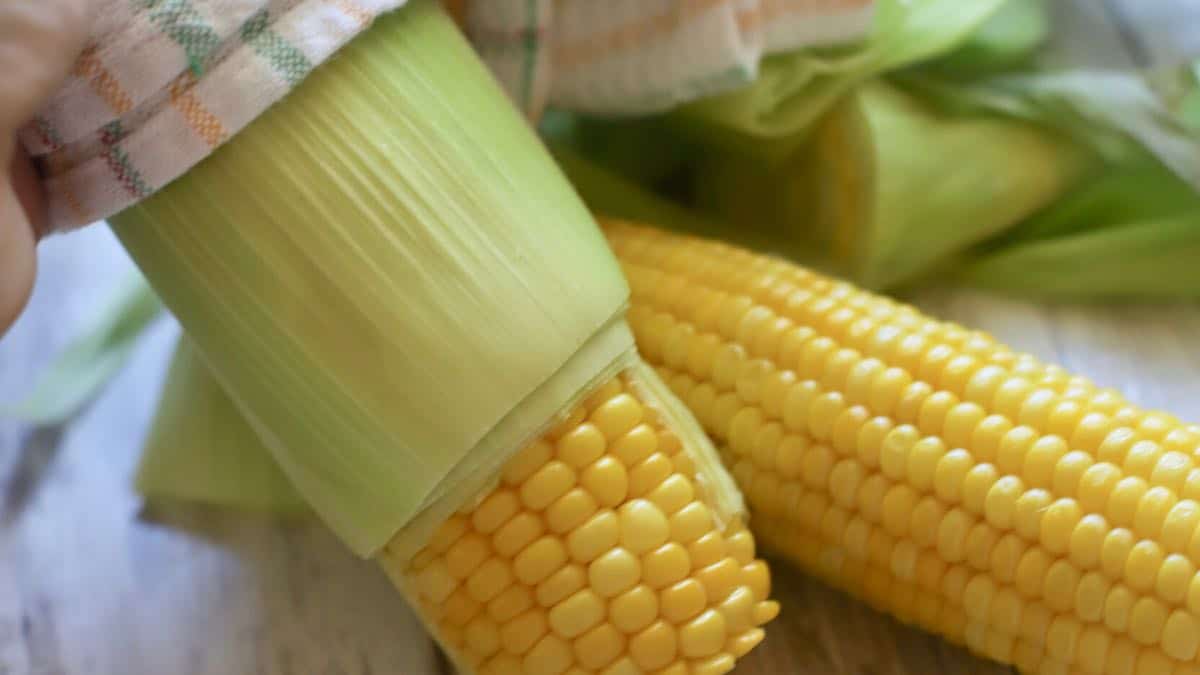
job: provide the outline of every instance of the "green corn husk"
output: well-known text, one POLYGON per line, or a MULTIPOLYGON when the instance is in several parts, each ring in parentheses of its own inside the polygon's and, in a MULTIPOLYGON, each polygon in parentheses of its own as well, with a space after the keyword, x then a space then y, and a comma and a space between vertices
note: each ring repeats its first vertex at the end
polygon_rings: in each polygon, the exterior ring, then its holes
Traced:
POLYGON ((1037 123, 1053 129, 1097 153, 1111 166, 1137 166, 1158 160, 1192 185, 1200 187, 1200 136, 1185 117, 1170 109, 1143 74, 1129 72, 1074 70, 1057 72, 1003 75, 972 82, 950 82, 920 74, 905 74, 896 78, 899 85, 924 97, 948 112, 1000 114, 1037 123))
POLYGON ((642 185, 656 184, 671 177, 692 159, 693 149, 680 137, 671 133, 660 116, 622 119, 603 119, 574 115, 564 111, 552 110, 544 115, 538 127, 542 137, 552 146, 580 158, 586 157, 590 163, 642 185))
POLYGON ((973 256, 958 269, 953 280, 997 291, 1050 299, 1073 300, 1194 299, 1200 296, 1200 195, 1165 167, 1154 165, 1112 171, 1072 192, 1047 210, 973 256))
POLYGON ((181 337, 173 355, 156 415, 144 447, 135 480, 138 491, 150 501, 180 501, 252 511, 296 515, 310 513, 304 499, 296 490, 228 396, 211 375, 186 337, 181 337))
POLYGON ((1039 47, 1045 43, 1050 33, 1050 18, 1046 0, 1006 0, 996 13, 976 29, 964 43, 952 52, 937 60, 930 66, 938 71, 960 76, 977 76, 1021 66, 1029 62, 1039 47))
POLYGON ((121 283, 112 301, 101 309, 94 324, 68 344, 38 381, 31 393, 24 399, 14 404, 0 406, 0 417, 6 417, 41 426, 50 426, 64 423, 93 399, 121 369, 133 354, 143 333, 162 313, 162 307, 157 297, 140 276, 136 275, 121 283))
POLYGON ((747 156, 766 163, 787 162, 819 119, 853 88, 879 74, 945 54, 962 44, 1003 5, 1005 0, 880 0, 876 6, 876 17, 871 36, 861 44, 829 50, 803 50, 766 59, 753 86, 685 105, 668 116, 671 127, 685 136, 728 153, 747 156))
POLYGON ((740 227, 728 222, 713 218, 660 196, 640 184, 585 157, 568 146, 550 144, 550 149, 556 161, 590 210, 600 215, 641 222, 651 222, 658 226, 686 233, 720 239, 743 246, 788 255, 799 254, 798 250, 779 247, 790 242, 779 242, 761 229, 740 227))
POLYGON ((765 225, 777 241, 794 241, 825 259, 822 267, 874 289, 886 289, 916 283, 949 256, 1009 229, 1058 198, 1093 167, 1093 156, 1053 132, 1033 124, 996 115, 946 113, 881 80, 862 85, 827 116, 787 165, 778 166, 717 154, 697 169, 697 196, 727 221, 765 225))
POLYGON ((632 354, 632 341, 622 317, 628 291, 617 265, 587 210, 453 25, 432 0, 417 0, 382 19, 307 78, 296 90, 188 174, 112 220, 113 229, 192 341, 196 350, 304 499, 358 555, 371 555, 417 516, 428 528, 459 506, 501 463, 593 382, 611 373, 632 354))

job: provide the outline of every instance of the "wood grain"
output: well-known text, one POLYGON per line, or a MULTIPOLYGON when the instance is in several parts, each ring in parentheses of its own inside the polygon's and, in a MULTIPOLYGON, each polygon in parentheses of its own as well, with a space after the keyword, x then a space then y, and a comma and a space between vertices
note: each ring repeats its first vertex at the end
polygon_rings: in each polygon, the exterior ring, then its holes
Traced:
MULTIPOLYGON (((373 565, 353 558, 319 525, 183 507, 147 511, 129 486, 138 450, 158 389, 174 328, 166 322, 148 336, 134 363, 91 408, 64 429, 32 430, 0 421, 0 675, 192 675, 377 674, 431 675, 448 670, 412 616, 373 565)), ((1050 307, 963 292, 930 292, 915 300, 929 312, 992 332, 1003 341, 1122 389, 1139 404, 1167 409, 1187 419, 1200 420, 1200 355, 1192 347, 1200 336, 1200 308, 1193 306, 1137 307, 1050 307)), ((769 628, 767 641, 738 667, 740 675, 779 673, 838 675, 996 674, 1009 672, 878 614, 774 561, 776 593, 785 611, 769 628)), ((0 345, 0 401, 10 401, 27 391, 31 379, 130 268, 107 231, 96 228, 43 245, 41 278, 30 310, 0 345)))

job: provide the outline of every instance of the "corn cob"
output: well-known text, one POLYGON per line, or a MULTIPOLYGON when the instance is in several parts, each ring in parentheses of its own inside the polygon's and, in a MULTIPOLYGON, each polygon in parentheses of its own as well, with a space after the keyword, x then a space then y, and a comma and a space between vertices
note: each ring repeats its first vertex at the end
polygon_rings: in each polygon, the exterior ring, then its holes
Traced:
POLYGON ((774 616, 765 564, 756 561, 740 495, 705 436, 655 373, 639 363, 625 320, 628 288, 594 221, 453 25, 432 0, 415 0, 381 18, 259 118, 182 177, 110 220, 114 231, 183 328, 195 355, 182 354, 178 373, 203 372, 223 396, 200 405, 168 395, 159 419, 206 410, 214 425, 248 425, 225 439, 255 440, 306 504, 358 555, 374 557, 419 610, 462 673, 664 672, 674 675, 724 673, 763 637, 759 625, 774 616))
POLYGON ((778 614, 778 604, 768 600, 769 580, 766 564, 755 558, 754 538, 738 519, 721 526, 706 484, 696 479, 696 449, 673 432, 648 391, 631 370, 599 386, 560 423, 517 453, 503 468, 498 485, 448 518, 410 558, 410 534, 403 529, 377 559, 408 597, 458 665, 486 675, 554 675, 590 672, 715 675, 732 670, 735 661, 763 640, 762 625, 778 614))
POLYGON ((748 498, 758 540, 814 574, 861 597, 877 608, 1028 673, 1182 674, 1200 672, 1197 651, 1200 646, 1200 466, 1200 427, 1132 406, 1116 392, 998 344, 988 335, 922 317, 916 310, 790 264, 723 244, 612 222, 606 230, 632 288, 631 324, 641 353, 687 405, 721 448, 723 458, 748 498))

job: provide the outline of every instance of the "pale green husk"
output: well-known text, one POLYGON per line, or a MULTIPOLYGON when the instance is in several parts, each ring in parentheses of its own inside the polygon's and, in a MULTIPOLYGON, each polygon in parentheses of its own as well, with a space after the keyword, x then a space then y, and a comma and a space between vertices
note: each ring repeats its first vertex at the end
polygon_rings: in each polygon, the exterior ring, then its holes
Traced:
POLYGON ((1200 194, 1160 164, 1115 169, 1077 189, 1012 232, 967 258, 951 280, 999 291, 1049 299, 1200 299, 1200 194))
POLYGON ((94 398, 97 394, 126 363, 133 353, 143 332, 162 312, 162 307, 156 295, 138 274, 121 283, 111 302, 98 313, 94 324, 69 343, 38 381, 31 393, 24 399, 12 405, 0 406, 0 416, 44 426, 62 424, 94 398))
POLYGON ((208 372, 188 340, 181 337, 173 355, 158 408, 146 442, 136 476, 136 488, 149 500, 182 501, 256 511, 303 514, 309 512, 303 497, 295 490, 234 404, 208 372))
MULTIPOLYGON (((275 463, 272 456, 198 357, 186 338, 181 338, 169 369, 164 389, 138 471, 137 487, 150 500, 184 501, 227 508, 284 513, 305 513, 304 500, 275 463)), ((715 515, 724 523, 743 517, 746 510, 741 496, 706 434, 652 369, 639 360, 630 364, 626 372, 647 403, 656 407, 690 450, 715 515)), ((426 541, 422 536, 405 537, 406 542, 392 541, 387 550, 388 555, 406 556, 426 541)))
POLYGON ((632 339, 621 317, 629 290, 592 218, 461 36, 432 0, 418 0, 383 18, 304 81, 295 91, 181 179, 112 220, 114 230, 195 345, 197 352, 311 507, 360 555, 375 553, 405 524, 475 490, 500 464, 596 378, 632 358, 632 339))
POLYGON ((731 153, 746 155, 765 162, 786 162, 818 119, 856 86, 877 75, 951 51, 965 41, 1004 4, 1005 0, 878 0, 872 36, 859 45, 824 51, 802 50, 768 59, 762 64, 757 81, 747 88, 685 105, 669 116, 670 123, 688 136, 731 153))
POLYGON ((1046 42, 1051 30, 1048 0, 1005 0, 999 10, 973 32, 957 49, 933 62, 932 67, 940 71, 962 76, 975 76, 1022 65, 1031 59, 1039 47, 1046 42))

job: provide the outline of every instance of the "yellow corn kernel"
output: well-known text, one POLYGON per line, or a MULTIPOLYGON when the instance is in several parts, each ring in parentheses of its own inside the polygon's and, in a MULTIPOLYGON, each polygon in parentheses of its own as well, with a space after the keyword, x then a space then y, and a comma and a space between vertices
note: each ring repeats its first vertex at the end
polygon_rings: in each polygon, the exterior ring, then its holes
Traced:
POLYGON ((571 595, 554 606, 548 613, 548 620, 551 627, 556 633, 568 639, 576 637, 597 625, 604 618, 606 609, 604 600, 593 591, 586 588, 571 595))
POLYGON ((552 460, 539 469, 521 485, 520 492, 521 500, 525 506, 531 510, 538 511, 544 509, 568 491, 575 484, 576 476, 575 471, 564 462, 552 460))
POLYGON ((625 636, 608 623, 602 623, 582 635, 574 641, 573 645, 576 661, 579 665, 582 672, 594 671, 609 665, 626 652, 627 644, 625 636))
POLYGON ((720 652, 725 642, 725 619, 721 613, 712 609, 705 611, 679 628, 679 648, 682 655, 692 658, 711 656, 720 652))
POLYGON ((587 585, 587 575, 585 569, 577 564, 568 564, 551 575, 537 585, 535 591, 535 596, 539 605, 543 607, 552 607, 587 585))
POLYGON ((659 619, 651 625, 643 629, 629 639, 629 655, 637 666, 647 671, 662 668, 669 665, 676 659, 678 644, 677 632, 674 626, 659 619))
POLYGON ((573 488, 550 505, 544 513, 544 519, 551 532, 558 534, 571 531, 578 527, 596 512, 599 506, 594 497, 584 489, 578 488, 573 488))

